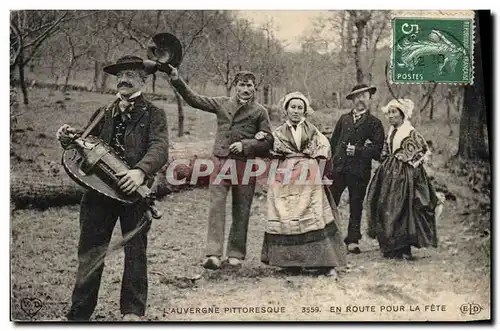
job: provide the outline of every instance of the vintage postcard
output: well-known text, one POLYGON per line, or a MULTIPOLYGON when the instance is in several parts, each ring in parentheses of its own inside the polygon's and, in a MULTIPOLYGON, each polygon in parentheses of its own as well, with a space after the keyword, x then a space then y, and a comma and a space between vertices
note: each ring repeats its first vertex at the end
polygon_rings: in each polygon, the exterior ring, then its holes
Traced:
POLYGON ((388 11, 368 10, 43 10, 10 11, 10 220, 11 322, 71 322, 358 321, 491 321, 491 129, 492 125, 491 80, 492 27, 490 11, 388 11))

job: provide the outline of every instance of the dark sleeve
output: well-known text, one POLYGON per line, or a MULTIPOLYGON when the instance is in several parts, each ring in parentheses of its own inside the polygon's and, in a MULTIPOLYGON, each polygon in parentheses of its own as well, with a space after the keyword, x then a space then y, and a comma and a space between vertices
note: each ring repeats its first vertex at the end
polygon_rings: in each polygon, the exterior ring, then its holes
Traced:
POLYGON ((172 84, 183 98, 191 107, 199 109, 205 111, 213 113, 217 113, 217 110, 220 109, 221 103, 228 99, 227 97, 212 97, 204 96, 200 95, 195 92, 185 83, 183 79, 179 77, 179 79, 175 80, 171 80, 172 84))
POLYGON ((168 148, 169 144, 168 139, 168 129, 165 111, 155 107, 151 110, 150 127, 148 141, 148 150, 142 159, 133 167, 140 169, 145 173, 147 177, 153 177, 159 169, 167 163, 168 159, 168 148))
POLYGON ((384 131, 383 126, 380 120, 376 119, 373 123, 372 128, 370 134, 370 138, 371 144, 364 146, 356 147, 355 154, 360 155, 364 158, 378 160, 381 154, 384 142, 384 131))
POLYGON ((266 109, 262 109, 261 114, 259 120, 259 126, 258 131, 263 131, 268 133, 265 138, 261 140, 253 139, 243 139, 241 140, 243 147, 243 154, 248 157, 257 156, 261 156, 266 155, 273 146, 274 140, 271 129, 270 119, 268 113, 266 109))
POLYGON ((330 140, 330 144, 332 152, 332 156, 335 152, 336 148, 336 146, 340 137, 341 131, 341 123, 343 119, 343 116, 341 116, 337 122, 331 137, 330 140))

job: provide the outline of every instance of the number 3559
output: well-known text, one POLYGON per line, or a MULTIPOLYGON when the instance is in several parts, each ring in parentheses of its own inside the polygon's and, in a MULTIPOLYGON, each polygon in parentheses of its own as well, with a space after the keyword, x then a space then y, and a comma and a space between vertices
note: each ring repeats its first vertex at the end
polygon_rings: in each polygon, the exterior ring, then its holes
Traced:
POLYGON ((301 307, 301 312, 304 313, 318 313, 320 312, 320 308, 317 306, 309 306, 305 307, 301 307))

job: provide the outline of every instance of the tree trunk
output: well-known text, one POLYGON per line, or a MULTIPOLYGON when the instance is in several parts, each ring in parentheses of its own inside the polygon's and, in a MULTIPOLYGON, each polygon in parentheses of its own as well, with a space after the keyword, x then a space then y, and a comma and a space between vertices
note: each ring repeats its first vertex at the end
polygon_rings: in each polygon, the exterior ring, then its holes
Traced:
POLYGON ((19 79, 21 85, 21 89, 23 94, 23 101, 25 105, 29 105, 28 94, 25 79, 24 72, 24 68, 23 61, 24 63, 23 51, 21 50, 18 61, 19 79))
POLYGON ((364 76, 363 69, 361 66, 361 47, 363 42, 365 26, 366 26, 366 22, 364 21, 358 21, 354 24, 356 24, 357 34, 356 41, 356 45, 354 48, 354 64, 356 67, 356 81, 359 85, 360 84, 364 83, 365 78, 364 76))
POLYGON ((175 88, 173 90, 174 92, 177 104, 178 112, 178 137, 182 137, 184 134, 184 118, 185 120, 184 112, 181 95, 179 94, 175 88))
POLYGON ((270 104, 269 101, 269 96, 270 88, 269 84, 266 83, 263 88, 263 101, 264 105, 266 105, 270 104))
MULTIPOLYGON (((51 60, 51 66, 50 64, 51 70, 51 75, 54 77, 58 77, 58 74, 56 72, 56 58, 54 55, 51 60)), ((57 84, 57 79, 55 82, 56 86, 57 84)))
POLYGON ((152 91, 153 95, 155 93, 156 83, 156 79, 157 77, 155 72, 152 76, 152 91))
POLYGON ((340 26, 340 35, 341 41, 340 39, 341 47, 341 53, 342 55, 345 51, 345 29, 345 20, 346 14, 347 13, 343 12, 339 15, 342 15, 340 26))
MULTIPOLYGON (((477 24, 477 32, 474 52, 475 74, 474 85, 468 85, 464 88, 464 92, 462 112, 460 124, 460 128, 458 152, 458 156, 465 159, 471 159, 475 160, 484 159, 489 159, 489 155, 486 144, 486 138, 484 130, 484 126, 486 117, 486 113, 485 94, 483 76, 483 67, 481 49, 481 36, 479 30, 479 24, 477 24)), ((478 17, 476 13, 476 22, 478 17)))
POLYGON ((350 55, 352 51, 353 30, 354 23, 353 25, 354 18, 352 15, 348 15, 346 26, 346 35, 344 39, 344 54, 346 53, 350 55))
MULTIPOLYGON (((43 209, 65 205, 77 204, 81 199, 83 190, 68 177, 62 180, 58 180, 52 177, 48 177, 40 180, 40 175, 37 180, 28 179, 24 178, 16 180, 12 180, 11 187, 11 199, 16 209, 23 209, 32 208, 43 209)), ((65 174, 60 175, 64 176, 65 174)))
POLYGON ((10 66, 10 86, 14 86, 15 76, 15 72, 14 72, 16 68, 17 64, 16 64, 12 66, 10 66))
MULTIPOLYGON (((460 124, 460 128, 458 152, 458 156, 467 159, 487 159, 489 156, 487 151, 483 123, 483 118, 485 114, 484 96, 477 86, 477 80, 474 85, 465 87, 463 106, 460 124)), ((477 71, 478 62, 476 62, 476 69, 477 71)))
POLYGON ((64 84, 62 90, 63 93, 66 92, 67 87, 69 82, 69 79, 75 62, 71 61, 67 69, 67 71, 64 84))
POLYGON ((451 136, 453 135, 453 131, 451 123, 451 101, 447 101, 447 122, 449 129, 449 135, 451 136))
POLYGON ((232 81, 228 78, 230 78, 230 60, 228 56, 226 63, 225 82, 226 80, 226 96, 230 97, 230 93, 232 85, 232 81))
POLYGON ((94 61, 94 76, 93 80, 94 90, 99 92, 99 88, 98 84, 99 78, 99 66, 98 61, 94 61))
POLYGON ((434 110, 434 98, 431 97, 430 106, 429 119, 432 120, 433 120, 434 110))
MULTIPOLYGON (((99 70, 101 78, 100 88, 99 90, 101 93, 105 91, 106 89, 106 84, 108 77, 108 75, 107 74, 103 74, 102 75, 101 70, 99 70)), ((100 64, 99 69, 103 68, 102 67, 100 64)))

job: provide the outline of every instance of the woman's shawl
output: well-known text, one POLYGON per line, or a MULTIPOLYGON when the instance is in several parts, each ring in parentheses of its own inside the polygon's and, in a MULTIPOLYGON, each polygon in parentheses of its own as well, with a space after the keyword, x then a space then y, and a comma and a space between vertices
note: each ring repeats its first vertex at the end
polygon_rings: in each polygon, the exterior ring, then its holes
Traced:
POLYGON ((320 158, 331 159, 331 150, 329 141, 315 126, 305 119, 303 122, 298 125, 302 127, 300 150, 297 146, 294 140, 290 124, 286 122, 278 127, 273 131, 274 143, 271 155, 278 157, 290 157, 296 155, 302 155, 311 158, 320 158))
POLYGON ((413 127, 409 121, 405 121, 400 127, 398 127, 392 143, 392 150, 390 150, 390 138, 394 129, 393 125, 390 127, 384 145, 381 158, 385 158, 390 155, 392 155, 403 162, 407 163, 414 167, 416 167, 423 163, 425 160, 431 153, 427 144, 423 136, 413 127))

